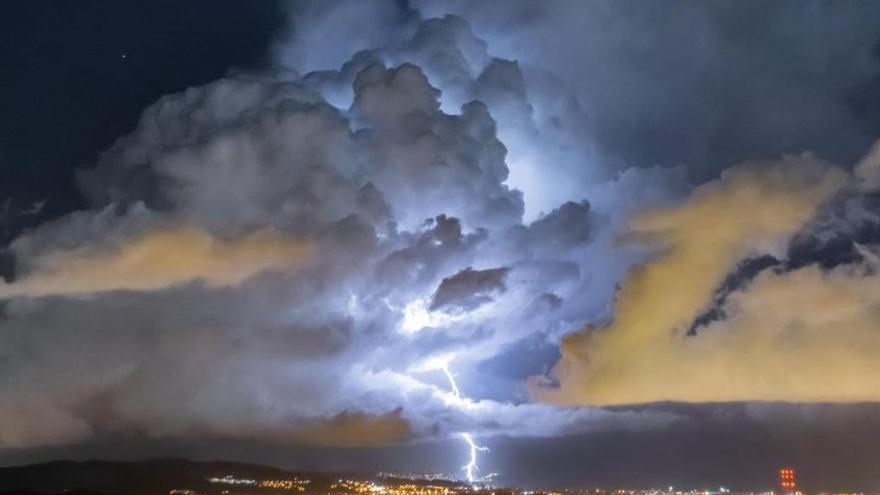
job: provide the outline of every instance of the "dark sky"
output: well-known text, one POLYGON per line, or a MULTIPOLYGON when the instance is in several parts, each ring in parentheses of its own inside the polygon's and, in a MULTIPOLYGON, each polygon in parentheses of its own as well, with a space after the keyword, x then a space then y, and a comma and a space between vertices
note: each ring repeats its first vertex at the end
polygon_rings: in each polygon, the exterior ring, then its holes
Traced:
POLYGON ((284 20, 277 2, 187 1, 164 0, 130 3, 79 1, 61 2, 39 1, 4 4, 0 24, 0 57, 8 64, 0 76, 0 164, 0 197, 11 202, 12 211, 29 208, 34 202, 47 200, 43 216, 22 218, 11 212, 0 238, 5 243, 20 228, 86 205, 74 181, 74 170, 94 163, 99 153, 132 129, 144 108, 161 96, 213 81, 232 69, 258 67, 267 62, 267 47, 284 20))
POLYGON ((492 452, 480 455, 481 472, 499 472, 506 482, 534 486, 654 486, 769 489, 779 466, 792 465, 807 490, 880 489, 880 379, 876 273, 880 272, 880 156, 857 164, 880 135, 880 5, 846 0, 805 2, 455 1, 296 2, 211 0, 114 2, 21 0, 0 5, 0 277, 0 446, 0 465, 64 458, 135 458, 176 455, 264 462, 295 469, 459 471, 468 454, 458 435, 469 431, 492 452), (444 364, 462 391, 453 394, 444 364), (639 338, 656 328, 658 339, 639 338))

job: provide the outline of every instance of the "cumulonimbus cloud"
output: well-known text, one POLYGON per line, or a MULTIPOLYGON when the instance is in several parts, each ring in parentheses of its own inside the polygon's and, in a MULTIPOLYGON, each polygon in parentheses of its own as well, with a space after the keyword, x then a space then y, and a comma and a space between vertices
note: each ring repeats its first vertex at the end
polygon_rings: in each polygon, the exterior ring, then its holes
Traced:
POLYGON ((659 244, 662 253, 655 259, 632 270, 619 292, 612 324, 605 328, 591 329, 567 337, 562 344, 562 357, 555 370, 556 388, 537 378, 532 390, 539 400, 570 404, 628 404, 664 401, 705 402, 741 401, 843 402, 880 400, 880 365, 875 358, 880 345, 876 269, 869 260, 824 272, 814 264, 794 271, 762 273, 745 288, 726 297, 722 318, 691 332, 694 320, 713 303, 713 294, 740 261, 755 254, 784 252, 787 241, 813 217, 820 205, 848 183, 847 173, 806 156, 775 163, 760 163, 727 170, 721 179, 698 188, 687 202, 679 207, 645 213, 634 220, 629 235, 659 244))
MULTIPOLYGON (((525 403, 524 380, 549 365, 561 335, 605 316, 616 285, 642 253, 641 243, 614 245, 613 229, 636 208, 668 202, 688 186, 684 167, 628 168, 604 155, 609 143, 639 144, 613 128, 652 117, 717 131, 716 118, 674 119, 647 101, 624 113, 635 90, 588 91, 590 109, 578 105, 579 85, 616 71, 591 70, 624 60, 626 81, 646 80, 630 76, 630 57, 593 57, 591 65, 556 60, 579 74, 568 81, 538 66, 543 56, 518 61, 501 59, 463 17, 422 18, 404 11, 397 29, 356 29, 373 13, 397 12, 400 2, 362 4, 342 17, 334 15, 339 4, 306 3, 292 51, 305 73, 237 74, 166 97, 145 109, 135 129, 102 154, 94 168, 79 174, 80 186, 94 209, 63 216, 19 237, 11 244, 16 280, 0 287, 0 327, 0 445, 18 448, 60 444, 134 432, 158 438, 211 436, 339 445, 367 445, 452 436, 464 430, 479 435, 549 436, 600 429, 662 428, 674 419, 649 407, 635 411, 525 403), (453 397, 437 362, 447 363, 466 399, 453 397), (330 33, 346 40, 333 55, 326 50, 330 33)), ((641 216, 634 224, 633 238, 665 248, 665 255, 633 273, 620 296, 613 327, 564 341, 559 391, 538 390, 539 399, 572 404, 721 399, 720 395, 690 393, 689 378, 708 391, 723 388, 727 374, 702 370, 717 365, 711 355, 763 358, 718 328, 735 320, 718 320, 684 343, 695 315, 713 303, 713 290, 742 257, 780 247, 847 178, 838 170, 805 157, 780 164, 739 168, 698 191, 686 205, 641 216), (707 347, 706 355, 680 348, 707 347)), ((727 315, 761 306, 748 295, 776 293, 797 276, 827 288, 825 277, 856 280, 859 269, 837 273, 765 274, 725 300, 727 315)), ((684 85, 654 92, 664 108, 684 85)), ((562 39, 554 15, 546 25, 553 43, 562 39)), ((659 136, 694 135, 702 150, 706 135, 685 130, 659 136)), ((800 109, 792 119, 833 114, 800 109)), ((865 333, 844 334, 848 345, 858 345, 865 333)), ((866 165, 861 175, 868 188, 875 165, 866 165)), ((640 144, 677 140, 649 140, 636 128, 640 144)), ((569 4, 559 3, 550 12, 566 14, 569 4)), ((703 103, 672 108, 703 111, 703 103)), ((588 16, 600 26, 609 16, 588 16)), ((693 92, 708 102, 714 92, 693 92)), ((632 155, 650 154, 652 144, 632 155)))
MULTIPOLYGON (((9 372, 0 390, 0 415, 0 445, 18 447, 65 444, 132 431, 162 438, 249 438, 338 445, 364 445, 453 436, 465 430, 478 436, 507 434, 549 436, 594 429, 660 427, 672 419, 662 412, 629 413, 522 403, 522 370, 483 370, 478 364, 522 343, 550 351, 556 344, 550 336, 589 317, 595 309, 577 303, 584 292, 607 296, 608 289, 592 280, 616 278, 626 260, 595 262, 608 244, 593 246, 604 222, 587 201, 559 202, 534 221, 524 220, 524 194, 508 185, 507 153, 489 105, 471 99, 451 111, 442 110, 442 91, 429 79, 458 72, 433 55, 476 41, 463 19, 427 21, 412 47, 402 47, 388 68, 377 55, 361 65, 359 56, 338 71, 293 78, 277 74, 234 76, 164 98, 145 110, 136 129, 102 154, 96 167, 80 175, 81 185, 96 209, 73 213, 18 237, 9 248, 15 259, 15 280, 4 286, 0 361, 9 372), (470 400, 451 401, 442 372, 421 365, 446 357, 470 400), (348 87, 350 99, 340 106, 333 88, 348 87), (52 429, 42 424, 51 411, 52 429)), ((626 191, 644 185, 665 194, 648 175, 634 169, 628 180, 608 186, 626 191)), ((479 78, 482 65, 460 72, 479 78)), ((512 102, 525 104, 527 95, 519 93, 512 102)), ((462 91, 472 84, 456 79, 462 91)))

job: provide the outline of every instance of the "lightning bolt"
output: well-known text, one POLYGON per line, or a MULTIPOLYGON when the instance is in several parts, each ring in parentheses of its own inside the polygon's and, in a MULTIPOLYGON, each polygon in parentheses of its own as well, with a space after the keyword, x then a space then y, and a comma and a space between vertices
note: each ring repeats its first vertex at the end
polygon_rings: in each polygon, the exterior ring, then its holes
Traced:
POLYGON ((469 433, 461 433, 461 436, 469 446, 470 452, 470 462, 462 468, 465 472, 469 483, 473 483, 478 480, 475 477, 475 472, 479 470, 477 464, 477 458, 478 452, 489 452, 489 448, 484 446, 480 446, 475 443, 469 433))
MULTIPOLYGON (((480 480, 475 475, 479 469, 477 465, 478 452, 489 452, 489 448, 484 446, 477 445, 470 434, 463 431, 460 435, 468 446, 470 459, 469 463, 461 468, 466 474, 467 481, 472 484, 480 480)), ((463 399, 454 377, 456 376, 449 370, 448 363, 444 363, 441 368, 449 383, 450 391, 453 396, 458 399, 463 399)))
POLYGON ((447 379, 449 383, 450 389, 454 397, 461 399, 462 397, 459 389, 455 381, 454 376, 449 369, 448 363, 444 363, 441 368, 447 379))

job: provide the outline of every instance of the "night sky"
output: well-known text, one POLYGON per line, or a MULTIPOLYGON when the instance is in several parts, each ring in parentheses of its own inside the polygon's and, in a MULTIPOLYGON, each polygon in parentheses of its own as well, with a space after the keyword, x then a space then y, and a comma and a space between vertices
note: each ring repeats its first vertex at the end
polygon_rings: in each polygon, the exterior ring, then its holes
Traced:
POLYGON ((99 153, 133 128, 142 110, 163 95, 205 84, 224 76, 230 70, 264 66, 268 60, 267 47, 285 22, 280 5, 269 3, 158 1, 130 5, 89 2, 13 2, 3 7, 0 50, 8 68, 0 76, 2 166, 0 184, 3 199, 11 202, 4 216, 2 240, 5 244, 24 227, 87 206, 74 181, 75 170, 93 165, 99 153), (46 200, 44 215, 23 219, 20 212, 46 200))
POLYGON ((541 487, 605 486, 770 489, 778 468, 792 465, 806 490, 880 490, 880 145, 880 4, 852 1, 439 1, 429 0, 60 2, 22 0, 0 5, 0 254, 0 465, 66 458, 136 459, 168 456, 265 462, 292 469, 441 472, 463 477, 498 473, 502 483, 541 487), (468 472, 468 439, 488 448, 468 472))

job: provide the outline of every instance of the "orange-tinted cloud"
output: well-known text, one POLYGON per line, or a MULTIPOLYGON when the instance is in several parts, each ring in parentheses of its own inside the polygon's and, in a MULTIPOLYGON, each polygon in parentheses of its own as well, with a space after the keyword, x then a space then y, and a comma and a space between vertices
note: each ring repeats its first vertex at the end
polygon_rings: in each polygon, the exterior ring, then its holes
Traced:
POLYGON ((411 426, 407 420, 403 418, 400 409, 389 413, 381 415, 370 415, 358 412, 344 412, 325 420, 317 420, 294 430, 290 436, 295 441, 313 445, 337 447, 360 447, 404 442, 413 436, 411 426))
POLYGON ((300 263, 306 259, 311 249, 307 243, 267 230, 258 231, 233 240, 219 239, 200 229, 189 227, 154 230, 115 246, 92 249, 59 250, 43 256, 32 263, 32 269, 14 282, 0 285, 0 298, 88 294, 119 290, 150 291, 198 280, 212 287, 233 286, 260 272, 283 268, 300 263))
POLYGON ((815 214, 817 207, 850 180, 845 173, 807 156, 787 159, 779 164, 761 163, 728 170, 721 179, 697 189, 689 200, 679 207, 646 213, 633 221, 630 235, 659 243, 663 254, 631 272, 618 295, 613 323, 606 328, 578 333, 563 340, 562 357, 554 371, 560 387, 542 387, 537 379, 532 389, 537 399, 554 403, 611 405, 671 401, 696 402, 748 401, 819 401, 848 402, 880 399, 880 332, 880 279, 864 266, 847 266, 825 274, 814 266, 784 274, 768 273, 757 278, 746 289, 732 294, 725 305, 726 318, 703 328, 693 337, 685 335, 695 317, 711 304, 714 291, 740 260, 757 252, 775 252, 815 214))

